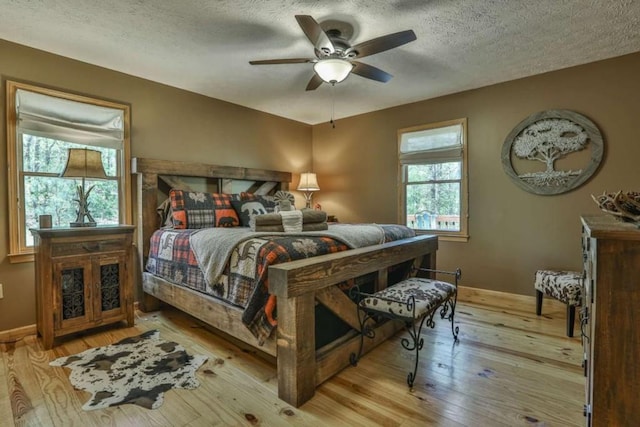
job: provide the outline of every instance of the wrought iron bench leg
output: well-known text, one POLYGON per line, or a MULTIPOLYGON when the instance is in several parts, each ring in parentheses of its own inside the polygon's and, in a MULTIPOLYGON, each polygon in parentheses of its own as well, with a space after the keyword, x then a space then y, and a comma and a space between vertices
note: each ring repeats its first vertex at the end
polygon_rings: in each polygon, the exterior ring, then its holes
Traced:
POLYGON ((401 345, 408 351, 415 351, 415 360, 413 372, 410 372, 407 377, 407 383, 410 389, 412 388, 415 381, 416 376, 419 363, 419 358, 420 350, 422 350, 424 344, 424 340, 421 336, 421 332, 426 320, 426 326, 433 328, 435 324, 433 320, 433 316, 437 309, 433 310, 430 315, 426 315, 419 321, 419 325, 416 329, 416 322, 412 321, 406 321, 405 326, 411 338, 411 341, 404 336, 401 340, 401 345))
POLYGON ((375 337, 375 331, 371 328, 365 325, 366 323, 372 316, 365 312, 360 308, 359 304, 356 304, 356 308, 360 327, 360 341, 358 353, 351 353, 349 358, 351 366, 357 366, 357 364, 362 355, 364 343, 364 337, 372 339, 375 337))
POLYGON ((452 334, 455 342, 459 341, 458 340, 459 327, 455 325, 454 321, 455 319, 455 310, 457 302, 457 291, 453 296, 444 302, 440 311, 440 315, 442 319, 447 319, 451 324, 452 334))

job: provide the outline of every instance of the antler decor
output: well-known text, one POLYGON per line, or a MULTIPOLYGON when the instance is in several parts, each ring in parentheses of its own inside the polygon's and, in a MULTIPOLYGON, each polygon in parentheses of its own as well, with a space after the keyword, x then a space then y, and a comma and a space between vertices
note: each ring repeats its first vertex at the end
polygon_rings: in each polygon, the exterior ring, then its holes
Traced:
POLYGON ((640 222, 640 192, 625 192, 619 191, 614 194, 603 193, 601 196, 591 196, 598 205, 601 210, 609 214, 616 216, 624 221, 635 222, 640 222))

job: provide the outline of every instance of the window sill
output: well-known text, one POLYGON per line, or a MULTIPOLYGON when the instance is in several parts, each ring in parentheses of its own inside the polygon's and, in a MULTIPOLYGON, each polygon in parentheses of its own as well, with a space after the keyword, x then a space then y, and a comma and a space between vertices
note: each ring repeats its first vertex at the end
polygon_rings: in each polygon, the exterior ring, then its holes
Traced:
POLYGON ((439 235, 439 240, 442 241, 461 242, 468 242, 469 238, 469 236, 455 236, 439 235))
POLYGON ((33 262, 35 257, 33 253, 22 253, 20 254, 8 254, 9 262, 12 264, 24 263, 29 262, 33 262))
POLYGON ((436 230, 415 230, 416 235, 437 235, 440 241, 463 242, 468 242, 469 238, 469 235, 457 234, 447 234, 435 231, 436 230))

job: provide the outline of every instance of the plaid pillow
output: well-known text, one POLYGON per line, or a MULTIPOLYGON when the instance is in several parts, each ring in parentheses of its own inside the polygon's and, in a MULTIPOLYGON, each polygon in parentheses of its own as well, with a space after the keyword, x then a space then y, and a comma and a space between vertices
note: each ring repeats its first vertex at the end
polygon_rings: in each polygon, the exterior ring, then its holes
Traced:
POLYGON ((214 227, 233 227, 239 225, 239 220, 237 215, 231 204, 231 196, 227 194, 214 193, 192 192, 181 190, 171 189, 170 194, 172 213, 172 220, 175 229, 194 229, 214 227))

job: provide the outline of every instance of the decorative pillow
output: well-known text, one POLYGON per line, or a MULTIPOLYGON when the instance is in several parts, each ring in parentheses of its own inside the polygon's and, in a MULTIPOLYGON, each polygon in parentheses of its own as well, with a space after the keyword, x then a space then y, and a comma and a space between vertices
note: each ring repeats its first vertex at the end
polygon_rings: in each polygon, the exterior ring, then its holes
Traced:
POLYGON ((276 205, 276 201, 273 196, 256 195, 252 193, 245 192, 240 193, 242 201, 256 201, 262 204, 265 208, 268 213, 273 213, 275 209, 276 205))
POLYGON ((253 217, 257 215, 266 214, 267 210, 263 204, 256 200, 232 200, 231 203, 237 214, 239 218, 241 226, 246 227, 250 227, 250 222, 253 217))
POLYGON ((214 227, 231 227, 239 225, 239 220, 237 215, 231 204, 231 196, 228 194, 212 193, 194 192, 172 189, 170 192, 173 226, 177 229, 194 229, 214 227))

